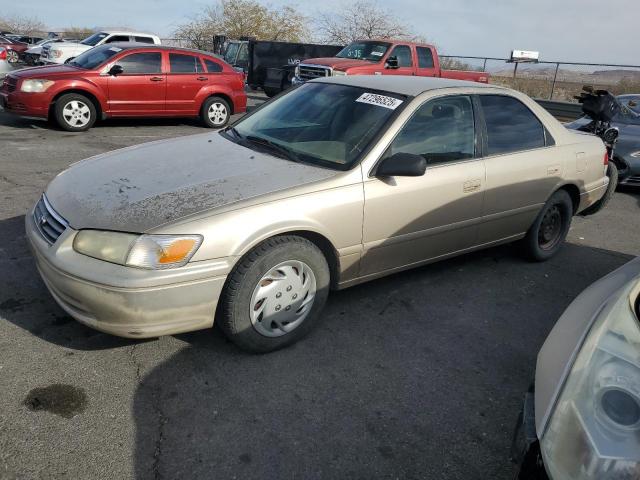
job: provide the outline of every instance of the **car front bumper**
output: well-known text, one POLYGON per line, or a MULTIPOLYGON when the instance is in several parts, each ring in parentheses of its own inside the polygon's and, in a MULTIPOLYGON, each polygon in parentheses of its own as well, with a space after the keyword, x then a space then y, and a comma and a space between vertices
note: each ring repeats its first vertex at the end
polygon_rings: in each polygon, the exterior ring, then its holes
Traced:
POLYGON ((117 265, 91 258, 74 251, 72 244, 76 231, 68 227, 52 246, 41 236, 31 212, 24 219, 29 245, 34 255, 39 273, 54 299, 67 313, 81 323, 104 332, 127 338, 147 338, 180 333, 212 327, 216 309, 231 263, 227 258, 192 263, 180 268, 164 270, 145 270, 117 265))
POLYGON ((40 93, 27 93, 16 90, 9 92, 4 89, 0 91, 0 107, 6 112, 18 115, 39 118, 48 118, 49 108, 52 98, 46 92, 40 93))

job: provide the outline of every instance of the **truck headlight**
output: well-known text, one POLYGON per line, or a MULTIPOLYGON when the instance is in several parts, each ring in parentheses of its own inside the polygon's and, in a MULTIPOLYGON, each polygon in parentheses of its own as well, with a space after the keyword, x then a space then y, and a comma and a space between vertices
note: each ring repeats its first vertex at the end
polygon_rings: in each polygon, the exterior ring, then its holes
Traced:
POLYGON ((60 58, 63 54, 64 53, 60 50, 56 49, 51 49, 50 51, 50 55, 56 58, 60 58))
POLYGON ((36 93, 45 92, 48 88, 54 84, 54 81, 41 79, 28 79, 23 81, 20 88, 21 92, 36 93))
POLYGON ((94 230, 81 230, 75 237, 73 243, 74 250, 82 254, 105 261, 122 265, 148 269, 162 269, 179 267, 185 265, 193 256, 201 244, 204 237, 197 235, 140 235, 117 232, 94 230))
MULTIPOLYGON (((546 430, 542 433, 541 448, 547 470, 552 480, 604 480, 640 478, 640 324, 634 310, 634 305, 628 301, 619 301, 611 307, 606 307, 595 322, 578 355, 557 402, 546 430)), ((628 289, 622 298, 638 298, 638 284, 628 289)))

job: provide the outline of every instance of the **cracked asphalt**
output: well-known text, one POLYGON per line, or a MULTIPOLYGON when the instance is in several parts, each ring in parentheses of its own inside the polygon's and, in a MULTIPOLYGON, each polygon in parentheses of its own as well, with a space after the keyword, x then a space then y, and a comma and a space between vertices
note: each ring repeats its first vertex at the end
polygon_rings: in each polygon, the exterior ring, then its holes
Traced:
POLYGON ((87 133, 73 134, 52 129, 45 123, 13 118, 0 112, 0 479, 197 478, 220 479, 376 479, 509 479, 514 471, 508 459, 511 437, 523 395, 532 379, 537 351, 560 313, 587 286, 640 253, 640 192, 618 191, 607 209, 591 219, 576 218, 563 252, 546 264, 525 263, 514 246, 496 247, 331 294, 322 325, 300 344, 269 355, 247 355, 228 343, 216 329, 146 341, 129 341, 96 332, 73 321, 53 301, 38 276, 24 239, 23 218, 51 178, 70 164, 88 156, 150 140, 204 132, 195 120, 106 121, 87 133))

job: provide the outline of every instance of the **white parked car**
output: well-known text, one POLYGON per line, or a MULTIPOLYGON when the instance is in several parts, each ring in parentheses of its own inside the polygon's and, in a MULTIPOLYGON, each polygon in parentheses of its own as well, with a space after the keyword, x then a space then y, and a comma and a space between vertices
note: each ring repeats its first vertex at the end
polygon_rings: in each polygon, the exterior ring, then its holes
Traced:
POLYGON ((63 64, 68 62, 80 54, 96 46, 107 43, 122 42, 133 42, 153 44, 159 45, 161 42, 158 36, 145 33, 116 31, 101 31, 90 36, 78 43, 72 42, 66 42, 50 44, 43 47, 39 60, 46 64, 63 64))

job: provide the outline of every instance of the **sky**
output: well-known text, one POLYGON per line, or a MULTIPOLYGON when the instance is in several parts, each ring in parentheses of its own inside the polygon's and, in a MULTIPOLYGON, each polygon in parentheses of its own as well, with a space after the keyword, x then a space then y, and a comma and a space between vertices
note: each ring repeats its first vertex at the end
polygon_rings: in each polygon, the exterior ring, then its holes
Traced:
MULTIPOLYGON (((425 37, 437 45, 442 53, 454 55, 507 57, 512 49, 540 51, 541 60, 640 65, 640 0, 632 0, 486 0, 379 0, 375 2, 406 22, 415 33, 425 37)), ((35 15, 51 28, 58 29, 67 26, 127 26, 169 38, 176 26, 196 16, 203 7, 214 2, 183 0, 131 0, 127 2, 116 0, 30 0, 26 2, 10 2, 8 10, 3 6, 3 13, 31 16, 35 15)), ((292 0, 264 0, 266 4, 273 6, 292 5, 310 17, 322 12, 339 10, 342 0, 292 0)))

